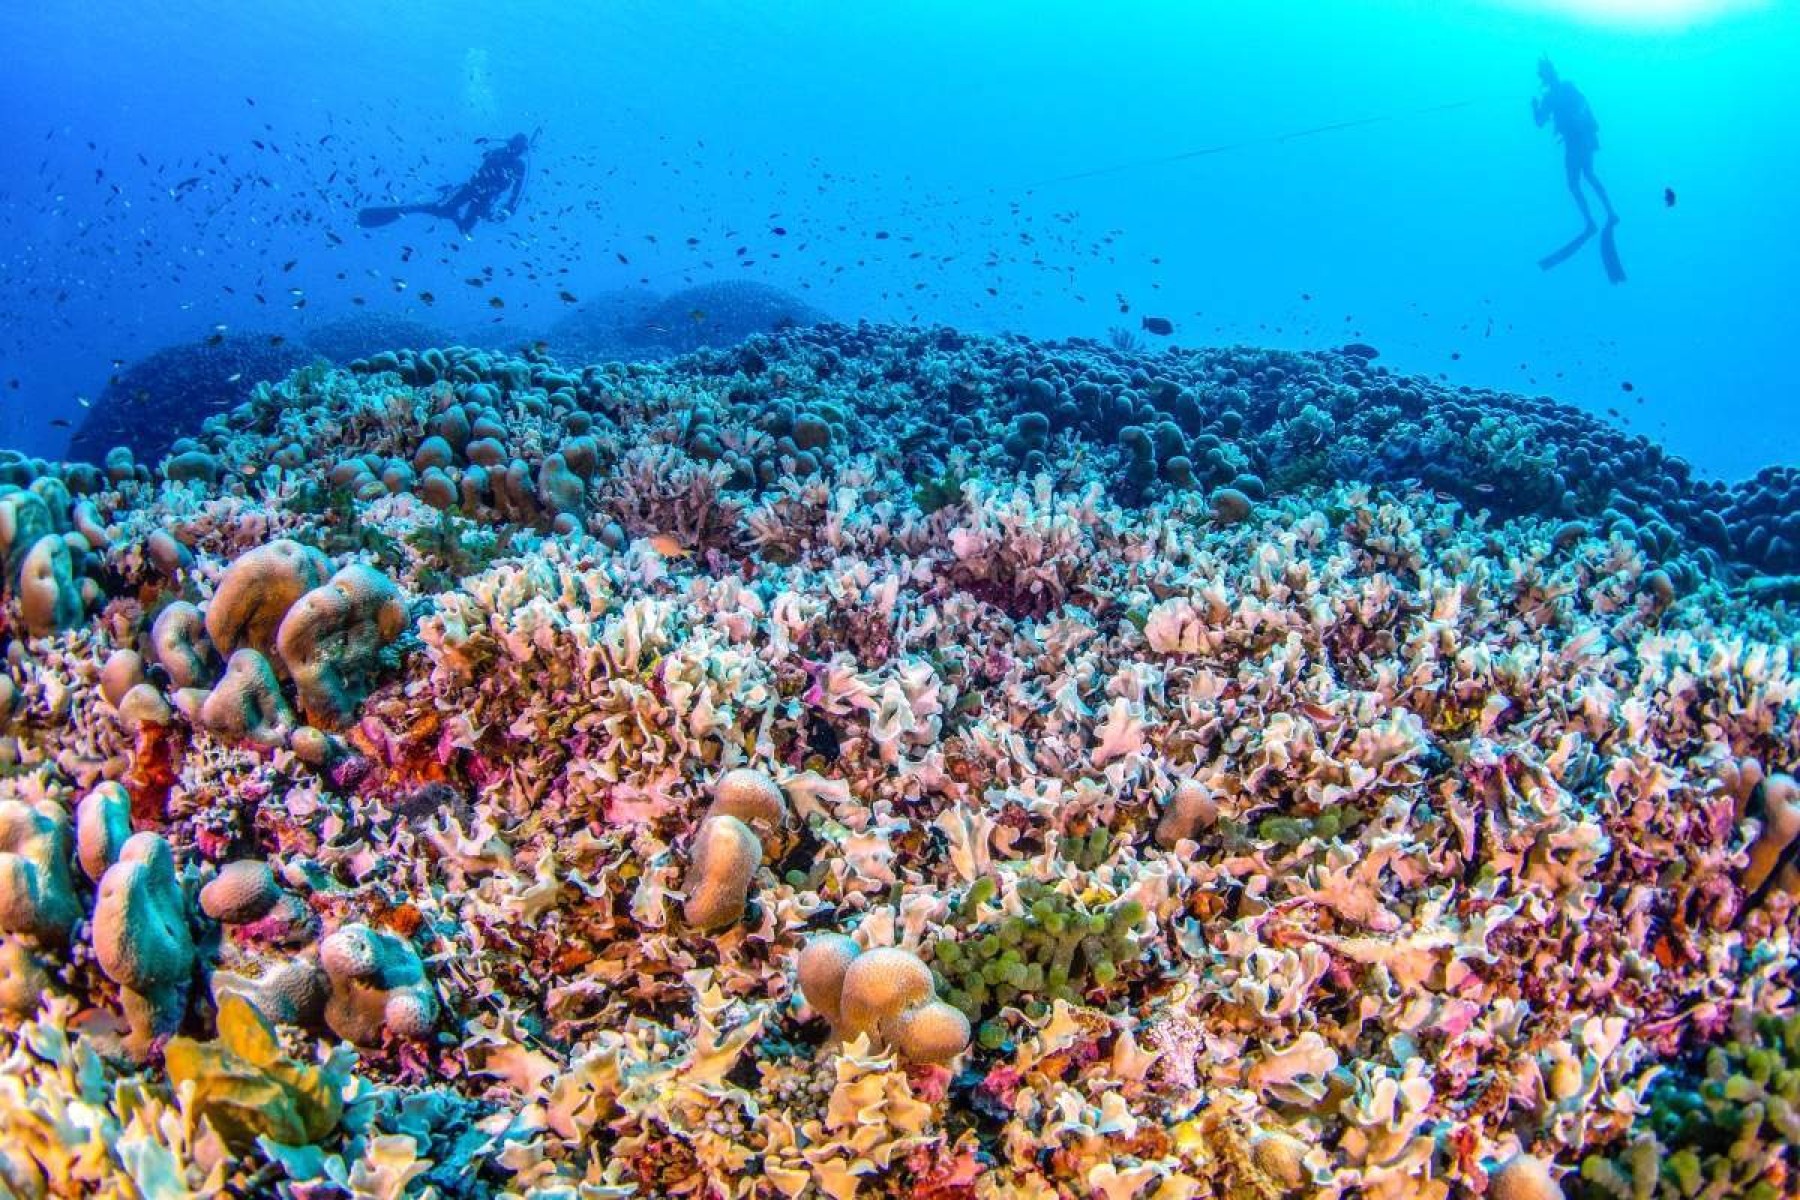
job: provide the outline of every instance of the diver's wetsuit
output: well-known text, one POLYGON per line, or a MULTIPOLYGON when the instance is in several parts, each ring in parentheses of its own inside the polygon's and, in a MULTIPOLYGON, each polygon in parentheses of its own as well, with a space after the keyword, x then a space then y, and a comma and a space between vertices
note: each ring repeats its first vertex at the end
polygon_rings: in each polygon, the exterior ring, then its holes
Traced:
POLYGON ((1583 178, 1593 188, 1605 209, 1609 223, 1617 219, 1605 189, 1595 174, 1594 158, 1599 148, 1597 121, 1582 93, 1571 83, 1558 77, 1548 63, 1542 63, 1539 68, 1545 90, 1533 102, 1534 119, 1540 127, 1550 120, 1564 145, 1566 182, 1588 229, 1593 229, 1595 224, 1582 185, 1583 178))
POLYGON ((496 202, 504 194, 508 193, 502 210, 508 214, 516 208, 526 177, 525 156, 529 143, 523 135, 516 135, 506 143, 488 151, 473 177, 439 201, 419 210, 454 221, 461 233, 468 234, 481 219, 494 219, 496 202))

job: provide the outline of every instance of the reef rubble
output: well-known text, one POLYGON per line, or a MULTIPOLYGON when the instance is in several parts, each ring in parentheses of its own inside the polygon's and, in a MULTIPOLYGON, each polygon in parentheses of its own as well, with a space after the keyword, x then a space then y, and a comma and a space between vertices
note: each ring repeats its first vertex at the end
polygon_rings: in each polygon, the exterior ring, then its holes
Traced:
POLYGON ((1439 387, 1382 371, 1365 356, 1231 349, 1153 354, 927 330, 820 324, 658 363, 580 364, 459 347, 389 351, 264 382, 157 463, 0 461, 5 663, 0 686, 0 1190, 17 1196, 588 1197, 1627 1198, 1800 1196, 1800 1026, 1793 990, 1800 869, 1800 690, 1787 472, 1734 488, 1697 480, 1682 462, 1552 402, 1439 387))

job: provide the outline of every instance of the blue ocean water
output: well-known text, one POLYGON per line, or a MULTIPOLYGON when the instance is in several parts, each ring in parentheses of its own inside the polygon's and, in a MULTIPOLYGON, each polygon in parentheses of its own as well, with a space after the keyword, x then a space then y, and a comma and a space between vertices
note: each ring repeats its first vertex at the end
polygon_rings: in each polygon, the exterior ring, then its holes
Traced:
POLYGON ((947 3, 347 3, 172 2, 6 5, 0 16, 9 69, 0 74, 0 443, 55 455, 115 369, 161 347, 226 331, 291 342, 348 313, 403 315, 467 340, 526 341, 602 292, 737 279, 781 286, 833 316, 1094 338, 1161 316, 1182 346, 1234 341, 1291 348, 1370 342, 1392 368, 1566 399, 1660 440, 1706 473, 1733 479, 1800 455, 1800 403, 1790 377, 1800 202, 1798 12, 1792 5, 1573 0, 1569 3, 947 3), (1594 243, 1551 272, 1537 260, 1579 230, 1554 137, 1530 117, 1542 53, 1583 90, 1600 122, 1599 174, 1616 200, 1625 283, 1607 281, 1594 243), (359 229, 358 206, 427 197, 473 170, 484 139, 538 133, 519 214, 466 236, 424 217, 359 229))

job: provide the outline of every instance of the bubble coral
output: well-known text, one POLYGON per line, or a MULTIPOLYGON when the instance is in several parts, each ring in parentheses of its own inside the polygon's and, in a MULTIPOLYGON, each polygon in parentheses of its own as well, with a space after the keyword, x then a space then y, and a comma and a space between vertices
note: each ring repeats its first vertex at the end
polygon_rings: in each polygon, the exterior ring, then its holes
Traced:
MULTIPOLYGON (((973 1020, 1000 1007, 1016 1004, 1034 1018, 1048 1011, 1048 1001, 1077 1002, 1090 988, 1112 984, 1122 965, 1140 957, 1133 932, 1145 913, 1141 903, 1128 899, 1098 909, 1036 880, 1022 880, 1018 895, 1024 912, 976 925, 958 938, 942 938, 931 947, 934 965, 946 984, 946 1000, 973 1020)), ((970 913, 993 889, 986 881, 976 883, 961 908, 970 913)), ((996 1041, 999 1031, 984 1023, 981 1033, 986 1042, 996 1041)))
POLYGON ((1699 1196, 1729 1196, 1739 1200, 1775 1200, 1792 1195, 1792 1181, 1800 1176, 1800 1064, 1800 1014, 1750 1016, 1742 1012, 1731 1037, 1658 1074, 1645 1096, 1645 1105, 1624 1145, 1612 1151, 1589 1154, 1582 1162, 1577 1200, 1677 1200, 1699 1196))

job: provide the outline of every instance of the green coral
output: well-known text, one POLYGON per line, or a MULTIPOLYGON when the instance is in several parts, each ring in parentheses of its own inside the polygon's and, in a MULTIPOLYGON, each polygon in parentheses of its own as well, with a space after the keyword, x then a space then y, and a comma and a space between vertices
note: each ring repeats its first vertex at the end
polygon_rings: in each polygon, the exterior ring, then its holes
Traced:
POLYGON ((422 586, 431 591, 451 590, 462 580, 479 574, 510 552, 513 536, 512 527, 491 531, 452 510, 442 510, 435 522, 419 527, 405 536, 405 545, 419 558, 418 575, 422 586))
POLYGON ((1709 1049, 1700 1065, 1684 1064, 1657 1077, 1647 1095, 1648 1110, 1624 1148, 1612 1154, 1594 1153, 1583 1162, 1578 1200, 1686 1200, 1730 1197, 1736 1200, 1780 1200, 1800 1175, 1800 1038, 1800 1014, 1758 1017, 1746 1036, 1709 1049))
POLYGON ((961 502, 965 485, 970 477, 966 471, 954 466, 946 469, 941 475, 919 479, 913 495, 915 502, 922 513, 928 516, 941 510, 961 502))
POLYGON ((1111 831, 1102 826, 1097 826, 1085 834, 1072 834, 1064 837, 1058 849, 1060 857, 1085 871, 1095 870, 1109 859, 1115 847, 1115 842, 1111 831))
POLYGON ((1274 815, 1264 817, 1257 825, 1257 835, 1261 840, 1273 842, 1284 847, 1294 848, 1313 838, 1332 841, 1363 821, 1362 814, 1347 806, 1338 805, 1325 808, 1314 816, 1274 815))
POLYGON ((1005 1006, 1017 1006, 1034 1019, 1045 1014, 1051 1002, 1059 999, 1074 1002, 1092 987, 1110 985, 1119 975, 1121 966, 1140 957, 1131 932, 1144 916, 1143 906, 1130 900, 1095 907, 1039 881, 1027 880, 1018 885, 1024 913, 976 921, 977 910, 995 895, 994 881, 984 879, 974 884, 962 900, 953 924, 962 926, 959 937, 938 940, 930 950, 942 997, 977 1024, 977 1040, 993 1048, 1005 1039, 1003 1027, 989 1018, 1005 1006))
POLYGON ((245 1151, 262 1138, 287 1146, 311 1145, 323 1140, 336 1128, 343 1113, 342 1092, 347 1080, 326 1067, 306 1064, 285 1056, 272 1026, 249 1001, 229 993, 221 1001, 218 1018, 219 1039, 205 1043, 181 1036, 171 1040, 166 1051, 166 1067, 189 1123, 207 1122, 233 1150, 245 1151))
POLYGON ((287 505, 293 512, 319 518, 308 526, 293 532, 294 539, 315 546, 330 557, 367 552, 383 569, 395 570, 405 562, 399 542, 359 515, 354 495, 346 488, 310 482, 298 489, 287 505))

